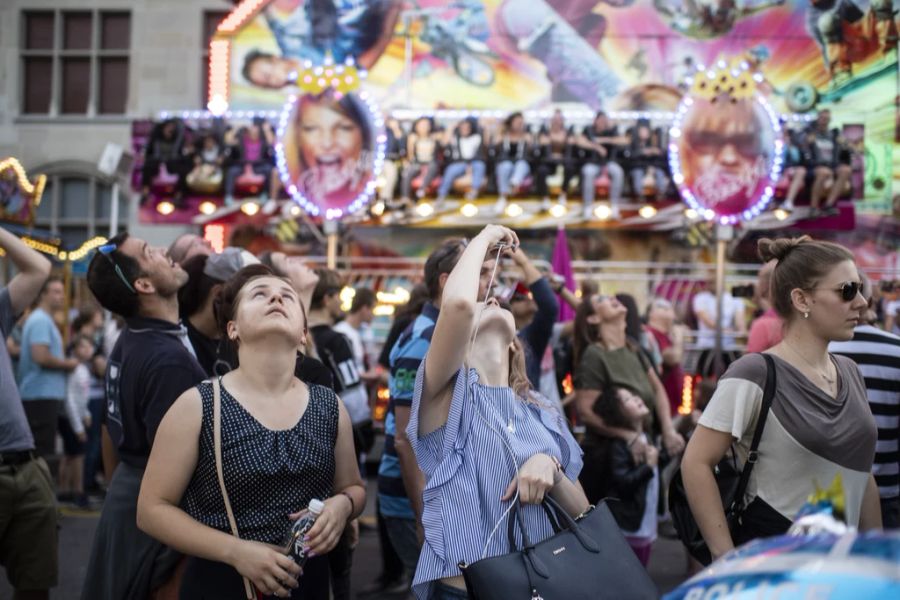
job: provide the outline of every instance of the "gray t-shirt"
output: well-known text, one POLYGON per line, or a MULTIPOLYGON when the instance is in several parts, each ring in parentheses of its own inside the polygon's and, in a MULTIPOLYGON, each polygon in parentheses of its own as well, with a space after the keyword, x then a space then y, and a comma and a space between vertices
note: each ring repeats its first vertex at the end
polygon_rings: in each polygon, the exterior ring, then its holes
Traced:
POLYGON ((30 450, 34 449, 34 443, 13 373, 10 358, 5 341, 14 326, 15 320, 7 288, 1 288, 0 293, 0 330, 4 343, 0 344, 0 452, 8 452, 30 450))
MULTIPOLYGON (((816 487, 829 488, 839 476, 844 490, 846 522, 857 527, 862 507, 862 501, 871 473, 877 433, 876 424, 868 404, 863 378, 856 364, 849 357, 832 356, 839 378, 839 390, 834 399, 812 383, 794 366, 775 355, 776 390, 759 446, 759 457, 748 484, 746 501, 759 497, 788 519, 793 519, 816 487)), ((719 381, 714 394, 698 422, 705 427, 733 435, 740 463, 746 461, 762 403, 767 374, 764 358, 759 354, 748 354, 733 363, 719 381)))

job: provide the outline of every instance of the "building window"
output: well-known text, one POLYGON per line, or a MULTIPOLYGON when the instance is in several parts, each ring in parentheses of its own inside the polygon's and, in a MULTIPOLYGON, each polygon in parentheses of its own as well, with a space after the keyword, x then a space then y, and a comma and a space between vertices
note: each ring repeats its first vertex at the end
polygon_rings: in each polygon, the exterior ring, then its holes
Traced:
POLYGON ((125 11, 23 11, 22 23, 21 65, 22 69, 22 114, 83 115, 125 114, 127 103, 131 22, 130 13, 125 11))
MULTIPOLYGON (((98 235, 107 236, 110 229, 110 205, 112 198, 110 185, 102 180, 74 173, 61 172, 48 175, 47 184, 37 211, 34 225, 37 229, 48 231, 62 239, 64 248, 70 249, 79 247, 84 241, 98 235)), ((128 201, 126 193, 119 193, 119 230, 125 229, 128 221, 128 201)))
POLYGON ((229 11, 216 11, 211 10, 203 12, 202 35, 201 40, 203 45, 202 48, 201 75, 200 79, 203 83, 201 87, 202 96, 200 106, 204 108, 208 105, 209 93, 209 46, 212 39, 220 22, 228 16, 229 11))

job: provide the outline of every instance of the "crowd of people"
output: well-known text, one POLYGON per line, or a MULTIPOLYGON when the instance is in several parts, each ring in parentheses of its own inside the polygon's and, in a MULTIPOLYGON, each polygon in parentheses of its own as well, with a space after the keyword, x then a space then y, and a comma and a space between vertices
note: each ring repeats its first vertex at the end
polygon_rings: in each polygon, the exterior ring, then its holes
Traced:
MULTIPOLYGON (((361 515, 366 506, 365 464, 374 442, 373 404, 377 387, 387 385, 390 394, 375 495, 382 574, 362 592, 375 595, 411 589, 418 599, 467 598, 460 566, 510 551, 505 535, 494 535, 515 508, 529 540, 542 540, 554 532, 540 505, 548 497, 575 519, 605 499, 636 560, 646 566, 666 510, 666 485, 679 465, 696 520, 714 558, 746 540, 730 537, 713 470, 733 445, 737 461, 746 462, 769 373, 760 351, 774 359, 777 387, 746 499, 745 530, 758 537, 783 533, 816 486, 842 481, 846 523, 864 529, 900 526, 900 469, 898 465, 900 338, 884 330, 872 300, 873 287, 843 246, 805 238, 760 241, 761 269, 754 312, 741 300, 723 299, 721 322, 727 336, 749 331, 747 354, 731 356, 727 371, 696 386, 688 415, 683 409, 685 331, 670 300, 652 297, 643 312, 632 296, 609 294, 586 281, 578 295, 535 264, 509 228, 490 224, 473 238, 443 241, 427 258, 421 278, 380 349, 370 328, 378 298, 371 288, 356 288, 349 311, 342 310, 343 275, 330 269, 310 270, 303 257, 231 247, 217 253, 197 235, 185 234, 163 249, 123 232, 108 241, 91 259, 86 282, 99 306, 81 310, 64 336, 55 319, 66 305, 64 283, 50 275, 50 263, 2 228, 0 245, 19 273, 0 292, 0 328, 8 342, 0 350, 0 559, 19 598, 47 598, 58 572, 57 501, 83 508, 104 497, 82 591, 84 599, 244 597, 347 598, 361 515), (304 539, 309 555, 301 570, 284 545, 293 522, 304 516, 315 499, 325 503, 304 539), (521 272, 520 281, 496 285, 501 261, 521 272), (575 319, 558 323, 561 303, 571 305, 575 319), (63 441, 63 457, 57 461, 57 433, 63 441)), ((692 307, 706 337, 716 328, 718 304, 699 294, 692 307)))
MULTIPOLYGON (((668 157, 668 129, 644 119, 622 124, 600 111, 587 126, 568 124, 562 112, 556 111, 546 123, 527 123, 523 114, 515 111, 503 120, 470 117, 451 123, 424 116, 406 125, 394 117, 386 121, 386 156, 378 193, 381 200, 399 217, 425 198, 434 197, 438 211, 454 190, 470 201, 487 193, 497 197, 493 212, 501 217, 512 197, 533 196, 541 198, 541 210, 549 210, 554 203, 566 203, 569 193, 580 194, 584 219, 592 219, 599 192, 608 203, 611 218, 619 218, 624 199, 657 201, 675 197, 668 157)), ((250 125, 233 128, 218 120, 206 129, 191 131, 183 121, 173 118, 156 125, 146 147, 142 173, 143 194, 146 198, 162 166, 177 180, 175 199, 179 200, 189 188, 196 193, 223 193, 227 205, 233 202, 237 182, 243 178, 255 181, 256 189, 263 198, 277 198, 281 191, 274 150, 275 138, 271 125, 259 117, 250 125)), ((836 128, 831 127, 830 112, 824 109, 808 127, 787 129, 783 159, 784 173, 779 189, 784 197, 782 208, 792 210, 803 192, 815 217, 826 213, 850 190, 853 150, 836 128)), ((331 103, 330 111, 356 133, 351 144, 355 150, 342 148, 338 133, 317 137, 315 142, 297 138, 298 152, 306 157, 306 171, 319 173, 320 155, 356 163, 372 155, 366 137, 369 130, 360 109, 343 108, 331 103)), ((717 161, 729 162, 719 154, 750 152, 756 140, 724 138, 724 132, 713 132, 714 140, 695 144, 697 151, 710 145, 717 161)), ((327 126, 305 113, 298 109, 298 132, 327 126)), ((352 163, 341 171, 358 172, 352 163)))

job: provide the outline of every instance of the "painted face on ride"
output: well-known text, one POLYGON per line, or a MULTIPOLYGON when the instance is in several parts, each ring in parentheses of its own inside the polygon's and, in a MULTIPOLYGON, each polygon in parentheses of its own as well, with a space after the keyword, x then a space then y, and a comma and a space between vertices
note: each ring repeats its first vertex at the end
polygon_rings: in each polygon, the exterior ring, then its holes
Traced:
POLYGON ((276 89, 282 88, 288 84, 289 74, 294 70, 294 66, 290 61, 276 57, 258 57, 248 66, 247 73, 248 79, 255 85, 260 87, 276 89))
POLYGON ((327 178, 339 178, 348 171, 354 169, 359 161, 362 150, 362 131, 358 124, 326 103, 313 102, 306 105, 301 114, 298 131, 302 159, 309 168, 317 169, 327 178))
POLYGON ((774 129, 762 106, 752 99, 733 101, 721 97, 717 103, 697 98, 685 119, 679 151, 685 186, 702 206, 712 209, 717 215, 732 215, 744 212, 755 204, 768 184, 768 176, 774 156, 774 129))

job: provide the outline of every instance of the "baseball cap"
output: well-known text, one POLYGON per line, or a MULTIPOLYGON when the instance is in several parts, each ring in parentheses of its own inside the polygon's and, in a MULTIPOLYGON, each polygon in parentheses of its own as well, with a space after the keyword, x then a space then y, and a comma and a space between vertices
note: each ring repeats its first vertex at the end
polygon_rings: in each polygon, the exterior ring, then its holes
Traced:
POLYGON ((260 262, 255 256, 246 250, 234 247, 230 247, 224 249, 221 253, 210 255, 203 270, 204 275, 216 280, 224 282, 228 280, 244 267, 254 264, 259 264, 260 262))

